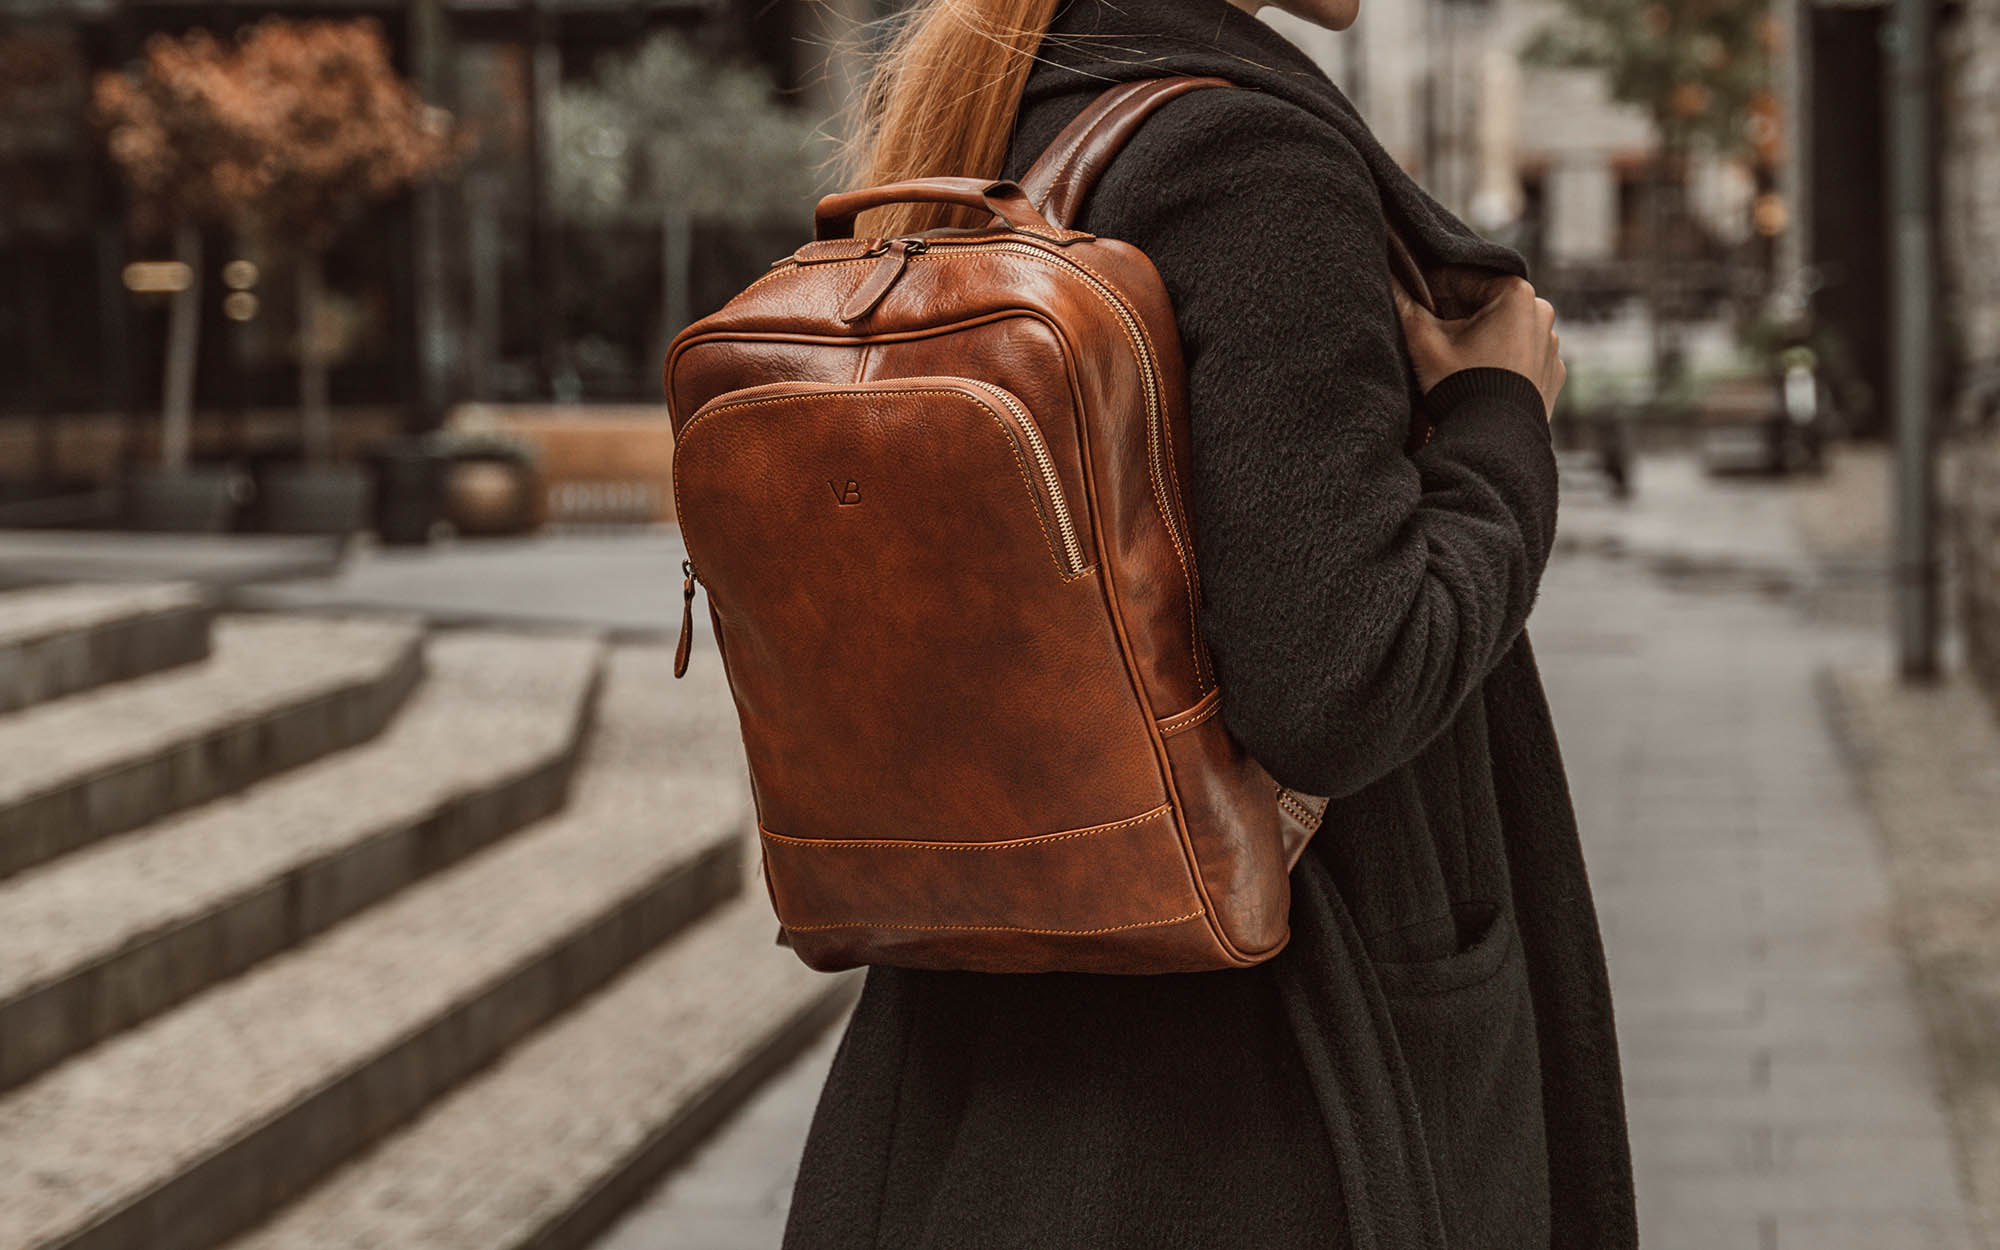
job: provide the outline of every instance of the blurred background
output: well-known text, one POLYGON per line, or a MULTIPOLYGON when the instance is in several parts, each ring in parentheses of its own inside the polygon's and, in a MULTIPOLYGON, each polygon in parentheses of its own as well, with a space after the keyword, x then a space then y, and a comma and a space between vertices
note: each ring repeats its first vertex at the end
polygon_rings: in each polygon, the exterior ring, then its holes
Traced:
MULTIPOLYGON (((0 1249, 304 1247, 775 1248, 807 1119, 856 979, 812 975, 781 949, 750 865, 748 798, 728 691, 705 636, 686 681, 669 676, 683 600, 660 372, 667 342, 807 239, 839 125, 891 0, 0 0, 0 1249)), ((1524 252, 1560 314, 1570 380, 1555 422, 1566 482, 1559 550, 1533 623, 1585 831, 1617 991, 1646 1244, 1659 1250, 1971 1250, 2000 1226, 2000 208, 2000 0, 1372 0, 1344 35, 1269 16, 1339 81, 1395 156, 1450 208, 1524 252)))

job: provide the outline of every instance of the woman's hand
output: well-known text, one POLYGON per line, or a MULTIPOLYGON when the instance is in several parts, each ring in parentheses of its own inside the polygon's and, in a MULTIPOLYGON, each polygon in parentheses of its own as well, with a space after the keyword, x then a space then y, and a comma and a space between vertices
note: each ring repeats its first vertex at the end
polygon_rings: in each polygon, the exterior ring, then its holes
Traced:
POLYGON ((1460 320, 1441 320, 1419 305, 1398 282, 1391 282, 1420 389, 1426 392, 1449 375, 1465 369, 1483 367, 1505 368, 1529 378, 1543 396, 1546 416, 1551 414, 1566 377, 1566 368, 1559 355, 1559 336, 1554 332, 1555 311, 1549 301, 1538 298, 1527 280, 1511 277, 1493 284, 1490 297, 1470 316, 1460 320))

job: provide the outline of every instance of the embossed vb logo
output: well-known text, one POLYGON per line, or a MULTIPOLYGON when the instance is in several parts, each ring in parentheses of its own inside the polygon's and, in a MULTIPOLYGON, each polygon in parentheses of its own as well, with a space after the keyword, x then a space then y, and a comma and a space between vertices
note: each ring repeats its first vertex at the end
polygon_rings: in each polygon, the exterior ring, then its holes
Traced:
POLYGON ((858 504, 861 500, 858 482, 849 478, 844 484, 835 480, 829 480, 828 484, 839 506, 850 506, 858 504))

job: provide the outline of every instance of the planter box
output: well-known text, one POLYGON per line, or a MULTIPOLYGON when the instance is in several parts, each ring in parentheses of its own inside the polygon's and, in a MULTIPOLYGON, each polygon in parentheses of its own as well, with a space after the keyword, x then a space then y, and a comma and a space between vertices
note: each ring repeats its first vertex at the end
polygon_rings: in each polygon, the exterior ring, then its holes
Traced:
POLYGON ((374 476, 373 526, 379 541, 388 546, 420 546, 430 542, 432 526, 441 518, 445 461, 417 440, 407 440, 380 448, 369 458, 374 476))
POLYGON ((368 528, 374 488, 366 469, 351 465, 273 465, 262 472, 258 484, 258 511, 262 530, 284 534, 347 534, 368 528))
POLYGON ((537 477, 534 523, 647 526, 673 521, 672 463, 673 437, 665 406, 570 405, 464 405, 452 414, 446 427, 464 434, 489 429, 516 439, 533 450, 537 477))
POLYGON ((248 491, 246 478, 234 467, 199 466, 182 470, 140 469, 129 471, 122 483, 122 512, 126 526, 139 531, 217 533, 229 530, 248 491))
POLYGON ((516 459, 498 457, 464 456, 451 459, 444 472, 443 502, 445 514, 459 534, 467 536, 510 536, 528 532, 538 525, 538 478, 532 467, 516 459))

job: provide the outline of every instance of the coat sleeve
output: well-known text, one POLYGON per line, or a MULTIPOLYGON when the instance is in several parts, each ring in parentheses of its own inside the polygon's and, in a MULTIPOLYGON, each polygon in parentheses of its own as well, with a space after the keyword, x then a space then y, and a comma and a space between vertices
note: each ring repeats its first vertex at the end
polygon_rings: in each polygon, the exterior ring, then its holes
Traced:
POLYGON ((1223 723, 1279 782, 1304 792, 1338 796, 1356 791, 1412 759, 1451 722, 1522 630, 1553 543, 1557 490, 1554 456, 1539 394, 1525 377, 1500 370, 1470 370, 1442 381, 1428 399, 1438 430, 1421 452, 1407 453, 1415 392, 1389 282, 1383 207, 1362 158, 1339 132, 1282 100, 1248 91, 1204 91, 1166 105, 1111 164, 1086 210, 1086 227, 1133 243, 1153 259, 1173 299, 1190 376, 1192 515, 1204 627, 1222 694, 1223 723))

